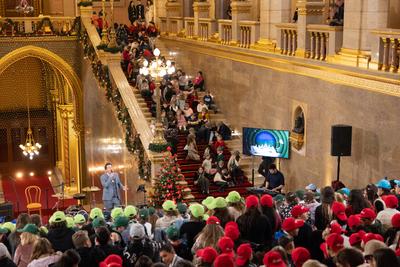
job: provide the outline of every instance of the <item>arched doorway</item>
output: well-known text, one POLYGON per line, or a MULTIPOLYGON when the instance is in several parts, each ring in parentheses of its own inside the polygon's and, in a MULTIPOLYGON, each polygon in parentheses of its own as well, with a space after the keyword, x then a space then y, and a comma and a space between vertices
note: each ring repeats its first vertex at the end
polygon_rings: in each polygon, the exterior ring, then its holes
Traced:
MULTIPOLYGON (((37 76, 33 70, 29 70, 29 65, 36 66, 36 73, 40 65, 40 70, 42 82, 46 91, 40 93, 32 91, 30 94, 35 95, 45 94, 44 99, 46 103, 40 102, 39 109, 48 114, 42 118, 49 126, 48 120, 50 115, 53 121, 51 129, 53 133, 48 133, 48 138, 54 138, 49 141, 49 150, 54 149, 54 156, 49 155, 49 161, 52 161, 53 167, 58 167, 64 177, 66 184, 73 191, 80 191, 80 188, 86 184, 85 179, 86 173, 84 153, 83 122, 83 92, 81 82, 72 67, 64 61, 61 57, 46 49, 33 46, 25 46, 11 52, 0 59, 0 77, 10 76, 17 67, 16 78, 18 78, 18 74, 32 71, 32 75, 37 76)), ((26 98, 25 89, 15 95, 24 99, 26 98)))

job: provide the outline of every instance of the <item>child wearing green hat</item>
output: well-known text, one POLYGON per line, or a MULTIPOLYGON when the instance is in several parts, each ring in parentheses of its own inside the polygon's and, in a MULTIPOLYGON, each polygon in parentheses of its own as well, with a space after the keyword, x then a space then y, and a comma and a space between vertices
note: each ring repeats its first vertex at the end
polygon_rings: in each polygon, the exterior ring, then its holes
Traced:
POLYGON ((177 208, 176 204, 172 201, 170 200, 166 200, 162 205, 163 210, 164 212, 164 216, 158 219, 156 223, 155 230, 158 229, 164 230, 165 229, 179 219, 178 214, 177 208))
POLYGON ((170 225, 166 230, 166 234, 169 241, 177 255, 178 255, 183 258, 187 259, 191 259, 192 255, 189 247, 183 242, 181 242, 180 237, 179 229, 174 225, 170 225))
POLYGON ((38 234, 38 229, 36 225, 30 223, 25 225, 22 229, 18 229, 17 232, 21 233, 20 237, 21 241, 17 248, 15 252, 14 258, 14 262, 19 262, 18 266, 27 266, 30 262, 34 244, 39 237, 38 234))
MULTIPOLYGON (((49 221, 50 223, 50 228, 47 237, 51 243, 55 251, 59 251, 63 252, 69 249, 73 248, 72 235, 76 232, 72 228, 68 228, 66 216, 64 212, 60 211, 56 211, 51 217, 49 221)), ((73 218, 71 222, 73 223, 73 218)))
POLYGON ((149 216, 149 209, 145 208, 143 208, 139 210, 138 223, 143 225, 144 227, 146 236, 152 238, 154 233, 154 229, 151 224, 151 223, 148 222, 149 216))
POLYGON ((222 227, 225 227, 225 224, 228 222, 233 220, 233 218, 230 214, 227 208, 227 203, 224 197, 217 197, 213 202, 211 205, 211 207, 213 210, 213 216, 217 217, 220 221, 222 227))
POLYGON ((130 221, 135 221, 135 220, 137 213, 137 208, 135 206, 131 205, 127 205, 124 210, 124 215, 129 218, 130 221))
POLYGON ((240 195, 237 191, 231 191, 226 198, 226 202, 228 203, 228 212, 234 219, 235 222, 239 216, 243 214, 245 210, 245 206, 240 195))
POLYGON ((78 231, 76 230, 81 230, 86 223, 86 221, 85 217, 81 214, 76 214, 73 219, 74 219, 75 228, 77 228, 74 230, 78 231))
POLYGON ((211 204, 213 203, 214 199, 214 197, 210 196, 207 197, 207 198, 203 200, 201 204, 206 208, 206 213, 209 213, 207 214, 212 215, 213 211, 212 212, 211 204))
POLYGON ((115 218, 113 222, 111 233, 111 241, 112 239, 114 245, 123 248, 128 244, 129 238, 129 232, 127 228, 128 228, 129 222, 129 218, 123 215, 115 218))
POLYGON ((193 245, 195 241, 197 236, 202 230, 205 226, 206 225, 204 219, 205 211, 203 206, 197 203, 189 205, 190 216, 190 220, 188 221, 183 223, 180 229, 180 238, 182 238, 185 242, 190 249, 193 245))

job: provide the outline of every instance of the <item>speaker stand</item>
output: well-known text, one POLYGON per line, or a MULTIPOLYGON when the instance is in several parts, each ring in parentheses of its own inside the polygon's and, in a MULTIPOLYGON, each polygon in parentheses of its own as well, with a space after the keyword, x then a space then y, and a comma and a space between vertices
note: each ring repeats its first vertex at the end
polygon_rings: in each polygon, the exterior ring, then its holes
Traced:
POLYGON ((336 181, 339 182, 340 180, 340 160, 341 158, 342 157, 338 156, 337 165, 337 177, 336 181))
POLYGON ((254 162, 254 155, 252 155, 252 185, 254 188, 255 181, 255 177, 254 162))

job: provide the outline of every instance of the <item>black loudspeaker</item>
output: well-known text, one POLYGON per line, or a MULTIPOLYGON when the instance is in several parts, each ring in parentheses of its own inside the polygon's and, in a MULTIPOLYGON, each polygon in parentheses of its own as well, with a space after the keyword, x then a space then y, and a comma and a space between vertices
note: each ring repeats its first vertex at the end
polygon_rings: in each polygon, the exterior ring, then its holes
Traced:
POLYGON ((333 125, 331 131, 331 156, 351 156, 352 138, 352 126, 344 125, 333 125))

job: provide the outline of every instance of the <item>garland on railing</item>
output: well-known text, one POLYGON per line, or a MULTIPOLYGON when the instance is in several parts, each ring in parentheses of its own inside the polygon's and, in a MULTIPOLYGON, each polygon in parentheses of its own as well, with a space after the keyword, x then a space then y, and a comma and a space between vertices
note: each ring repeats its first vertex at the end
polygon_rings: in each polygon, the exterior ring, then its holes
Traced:
POLYGON ((78 7, 85 7, 92 6, 93 5, 92 1, 82 1, 78 3, 78 7))
POLYGON ((122 52, 122 47, 118 47, 118 46, 113 48, 109 48, 108 46, 104 44, 101 44, 96 47, 98 50, 102 50, 106 52, 111 52, 109 53, 115 54, 117 53, 122 52))
MULTIPOLYGON (((76 17, 72 23, 70 29, 64 30, 64 26, 67 24, 62 24, 62 27, 57 27, 59 28, 54 27, 53 21, 49 17, 45 17, 38 21, 33 21, 32 27, 32 31, 26 32, 25 31, 21 21, 13 21, 12 19, 8 18, 5 19, 4 22, 0 22, 0 32, 7 35, 7 31, 12 31, 10 35, 25 36, 41 36, 45 33, 45 27, 48 25, 49 29, 48 33, 52 35, 63 36, 73 36, 77 35, 80 31, 81 26, 81 22, 80 17, 76 17)), ((66 23, 63 20, 62 23, 66 23)))
POLYGON ((149 150, 154 152, 159 153, 167 151, 167 148, 172 146, 171 145, 170 143, 162 144, 156 144, 150 143, 149 146, 149 150))
POLYGON ((80 35, 80 39, 82 43, 85 57, 91 60, 92 70, 100 86, 105 89, 105 95, 108 101, 114 105, 118 120, 121 122, 125 130, 125 143, 127 150, 137 158, 138 162, 138 171, 140 179, 149 179, 151 176, 151 161, 145 159, 145 152, 139 135, 133 125, 128 109, 125 105, 119 92, 118 88, 114 88, 110 76, 108 66, 103 65, 98 58, 92 45, 91 45, 89 37, 86 31, 83 31, 80 35))

